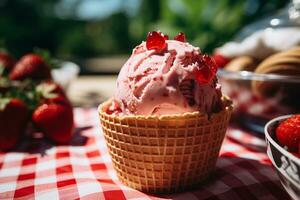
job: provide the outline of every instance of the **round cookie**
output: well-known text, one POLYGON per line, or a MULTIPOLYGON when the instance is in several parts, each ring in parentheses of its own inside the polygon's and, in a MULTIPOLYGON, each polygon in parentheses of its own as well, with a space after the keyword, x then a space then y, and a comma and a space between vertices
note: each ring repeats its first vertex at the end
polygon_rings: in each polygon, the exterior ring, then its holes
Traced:
POLYGON ((252 57, 248 56, 241 56, 236 58, 235 58, 231 61, 225 66, 225 69, 229 71, 254 71, 257 65, 257 61, 252 57))
POLYGON ((271 59, 267 59, 264 61, 256 68, 255 73, 264 74, 273 74, 290 75, 294 75, 292 74, 287 74, 283 72, 281 73, 280 67, 281 65, 284 71, 285 67, 284 69, 285 66, 290 66, 288 67, 292 69, 291 70, 296 72, 300 70, 300 65, 299 67, 300 61, 300 52, 298 57, 289 55, 274 57, 271 59))
POLYGON ((279 53, 273 55, 267 58, 261 62, 254 72, 260 74, 271 74, 291 76, 295 79, 299 79, 299 83, 292 82, 288 83, 288 81, 272 80, 263 80, 265 81, 253 80, 252 83, 252 89, 254 93, 260 96, 265 97, 279 96, 287 102, 292 99, 296 98, 300 98, 300 90, 295 88, 300 88, 300 47, 296 47, 289 50, 279 53))

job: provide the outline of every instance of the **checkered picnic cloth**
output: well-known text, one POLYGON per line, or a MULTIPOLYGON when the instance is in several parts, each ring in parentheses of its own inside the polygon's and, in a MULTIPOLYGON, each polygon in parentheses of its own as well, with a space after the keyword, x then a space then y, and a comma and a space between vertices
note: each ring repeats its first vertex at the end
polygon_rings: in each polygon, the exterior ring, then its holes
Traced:
POLYGON ((210 179, 197 189, 181 193, 170 195, 154 196, 137 191, 126 186, 119 182, 111 162, 103 136, 101 133, 96 109, 86 109, 76 108, 75 113, 76 127, 84 127, 91 126, 91 128, 82 128, 81 133, 74 137, 87 137, 86 142, 81 144, 76 142, 69 146, 53 146, 44 144, 45 148, 39 149, 39 153, 33 151, 19 150, 14 152, 4 153, 0 153, 0 199, 112 199, 187 199, 191 200, 200 199, 272 199, 290 199, 280 184, 279 180, 266 154, 266 148, 264 139, 257 137, 250 133, 233 126, 229 128, 220 153, 215 172, 210 179))
POLYGON ((262 118, 269 120, 277 116, 283 115, 284 113, 289 114, 295 112, 291 108, 287 106, 283 106, 282 104, 278 102, 281 97, 279 96, 271 98, 265 98, 254 94, 251 89, 250 85, 237 84, 233 84, 229 82, 223 81, 222 84, 222 89, 223 93, 230 97, 233 100, 235 112, 242 113, 246 113, 250 115, 262 118))

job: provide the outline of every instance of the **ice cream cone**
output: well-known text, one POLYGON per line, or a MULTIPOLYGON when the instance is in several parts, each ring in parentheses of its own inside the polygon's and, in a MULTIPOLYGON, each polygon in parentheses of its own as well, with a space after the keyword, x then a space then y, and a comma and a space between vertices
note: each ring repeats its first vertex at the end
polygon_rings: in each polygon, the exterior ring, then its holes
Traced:
POLYGON ((113 163, 115 169, 120 180, 128 186, 141 191, 153 193, 168 193, 181 191, 196 186, 209 176, 214 169, 221 145, 223 141, 232 110, 232 105, 230 100, 223 98, 223 102, 225 106, 223 110, 210 116, 197 112, 174 115, 150 116, 137 116, 133 115, 123 116, 112 115, 105 113, 111 102, 111 100, 105 102, 99 106, 99 114, 103 132, 113 163))

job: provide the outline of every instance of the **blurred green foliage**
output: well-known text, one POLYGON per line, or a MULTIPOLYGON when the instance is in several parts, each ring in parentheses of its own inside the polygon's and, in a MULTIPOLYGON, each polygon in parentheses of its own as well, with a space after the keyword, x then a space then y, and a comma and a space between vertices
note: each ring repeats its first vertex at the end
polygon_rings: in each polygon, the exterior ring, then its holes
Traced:
MULTIPOLYGON (((286 5, 287 1, 281 0, 264 1, 260 0, 217 0, 213 1, 205 0, 198 1, 194 0, 143 0, 140 4, 137 13, 129 14, 121 9, 102 19, 81 20, 75 17, 63 18, 57 16, 55 9, 60 0, 0 0, 0 41, 2 41, 8 50, 18 57, 26 52, 30 51, 35 47, 45 48, 58 57, 63 58, 85 58, 105 55, 130 53, 133 47, 146 38, 147 32, 154 30, 160 30, 172 38, 176 34, 181 31, 186 33, 188 41, 193 44, 201 47, 203 51, 210 52, 216 47, 231 39, 242 27, 262 17, 272 13, 286 5)), ((71 9, 75 10, 82 0, 74 0, 71 9)))

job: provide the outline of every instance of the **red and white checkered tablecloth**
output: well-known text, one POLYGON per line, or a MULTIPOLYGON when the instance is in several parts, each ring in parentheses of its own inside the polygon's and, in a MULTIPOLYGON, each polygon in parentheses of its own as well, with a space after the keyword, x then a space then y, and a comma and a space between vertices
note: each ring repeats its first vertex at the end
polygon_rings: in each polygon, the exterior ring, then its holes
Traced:
POLYGON ((221 150, 216 170, 211 179, 195 190, 172 195, 154 196, 137 191, 127 187, 118 181, 117 177, 114 170, 105 144, 104 138, 100 130, 97 113, 96 109, 83 109, 77 108, 75 111, 76 126, 82 128, 80 134, 77 133, 74 140, 70 146, 61 146, 57 147, 44 143, 40 146, 33 144, 20 146, 18 151, 6 153, 0 153, 0 199, 118 199, 178 199, 187 199, 191 200, 200 199, 252 199, 289 199, 288 195, 283 189, 275 172, 266 154, 266 148, 264 140, 238 128, 230 127, 221 150), (87 142, 82 142, 85 136, 87 142))
POLYGON ((225 81, 221 83, 222 85, 223 92, 233 100, 235 112, 242 113, 266 119, 271 119, 277 116, 283 115, 285 113, 287 114, 296 112, 290 106, 284 105, 279 101, 284 97, 280 94, 275 97, 262 97, 254 94, 249 85, 243 85, 242 83, 238 84, 233 84, 225 81))

